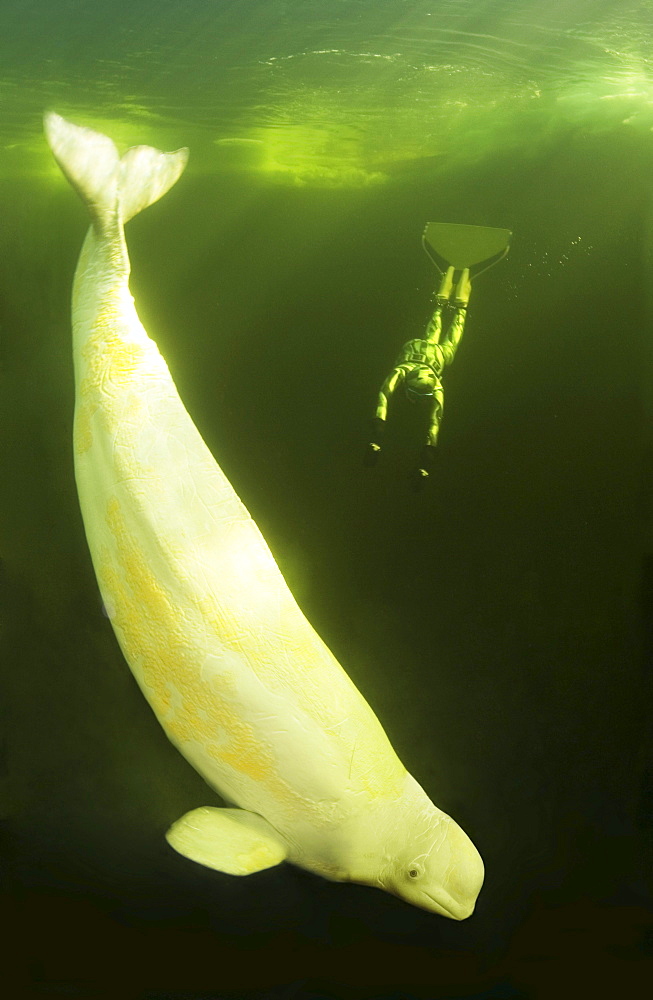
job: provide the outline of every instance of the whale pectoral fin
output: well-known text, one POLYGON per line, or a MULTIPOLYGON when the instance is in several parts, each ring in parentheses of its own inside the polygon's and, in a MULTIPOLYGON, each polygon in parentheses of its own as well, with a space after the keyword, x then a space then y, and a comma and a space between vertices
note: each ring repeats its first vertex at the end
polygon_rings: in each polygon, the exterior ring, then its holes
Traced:
POLYGON ((231 875, 246 875, 275 866, 285 859, 287 852, 283 840, 270 824, 256 814, 240 809, 201 807, 186 813, 170 827, 166 834, 167 841, 179 853, 200 864, 231 875))

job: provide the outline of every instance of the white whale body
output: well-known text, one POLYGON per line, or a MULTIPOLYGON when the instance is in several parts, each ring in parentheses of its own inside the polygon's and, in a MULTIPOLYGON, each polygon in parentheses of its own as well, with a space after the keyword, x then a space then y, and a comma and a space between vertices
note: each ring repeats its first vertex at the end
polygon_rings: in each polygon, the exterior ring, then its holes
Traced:
POLYGON ((194 861, 233 875, 250 874, 286 860, 330 879, 377 886, 427 910, 459 920, 471 915, 483 880, 483 863, 471 840, 451 818, 435 806, 398 759, 374 713, 298 608, 259 530, 210 453, 181 402, 165 362, 140 323, 128 286, 130 268, 123 227, 127 220, 163 195, 183 172, 188 152, 163 153, 145 146, 131 148, 120 158, 111 139, 49 113, 45 119, 46 135, 57 162, 90 211, 91 225, 77 265, 73 293, 73 333, 76 394, 74 429, 75 474, 87 539, 106 611, 131 670, 169 739, 210 785, 235 808, 203 807, 180 818, 166 834, 171 846, 194 861))

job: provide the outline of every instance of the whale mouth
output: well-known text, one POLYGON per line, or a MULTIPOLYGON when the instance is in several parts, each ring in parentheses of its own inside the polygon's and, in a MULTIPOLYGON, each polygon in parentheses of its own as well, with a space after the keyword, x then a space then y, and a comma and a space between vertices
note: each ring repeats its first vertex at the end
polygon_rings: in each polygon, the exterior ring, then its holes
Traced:
POLYGON ((436 897, 425 891, 421 893, 429 901, 424 903, 424 908, 428 909, 441 915, 457 921, 463 920, 469 917, 473 913, 476 901, 459 902, 447 894, 445 899, 436 897))
POLYGON ((456 921, 461 921, 468 918, 474 911, 476 903, 476 896, 458 899, 443 888, 436 894, 420 889, 415 888, 412 893, 408 894, 384 880, 377 877, 373 883, 369 883, 395 895, 407 902, 422 909, 456 921))

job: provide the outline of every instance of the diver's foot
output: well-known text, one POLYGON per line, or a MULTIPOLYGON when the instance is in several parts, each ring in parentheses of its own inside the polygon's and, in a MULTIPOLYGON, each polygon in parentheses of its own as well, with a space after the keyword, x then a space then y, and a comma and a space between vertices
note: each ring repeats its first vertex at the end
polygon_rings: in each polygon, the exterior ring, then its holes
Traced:
POLYGON ((381 449, 380 445, 371 441, 366 448, 364 459, 364 464, 370 467, 376 465, 381 449))

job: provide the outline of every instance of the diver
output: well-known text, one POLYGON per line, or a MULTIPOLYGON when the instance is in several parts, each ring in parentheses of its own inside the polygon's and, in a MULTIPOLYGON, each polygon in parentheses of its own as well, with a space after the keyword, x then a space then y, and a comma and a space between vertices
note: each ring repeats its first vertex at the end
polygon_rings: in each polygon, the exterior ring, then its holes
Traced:
POLYGON ((412 479, 417 489, 427 481, 433 468, 444 405, 442 378, 445 369, 453 360, 463 334, 471 290, 471 280, 495 264, 508 252, 511 235, 510 230, 454 224, 428 223, 423 234, 423 247, 441 275, 441 282, 436 297, 436 307, 422 338, 412 339, 404 344, 394 366, 379 391, 372 432, 366 451, 366 464, 374 465, 378 459, 385 430, 390 400, 399 385, 403 384, 405 394, 411 402, 420 403, 428 408, 428 425, 426 438, 412 479), (443 333, 443 317, 446 311, 453 314, 447 329, 443 333))
POLYGON ((379 392, 372 437, 368 445, 368 463, 373 464, 379 455, 390 399, 399 385, 403 383, 406 396, 411 402, 427 404, 429 413, 426 441, 421 451, 418 467, 415 474, 418 481, 427 479, 434 463, 444 404, 442 377, 444 369, 452 362, 463 334, 471 286, 468 269, 464 269, 456 287, 453 302, 453 317, 443 337, 443 310, 452 308, 449 299, 453 284, 454 267, 449 267, 436 297, 436 308, 428 324, 423 338, 409 340, 404 344, 392 370, 384 382, 379 392))

